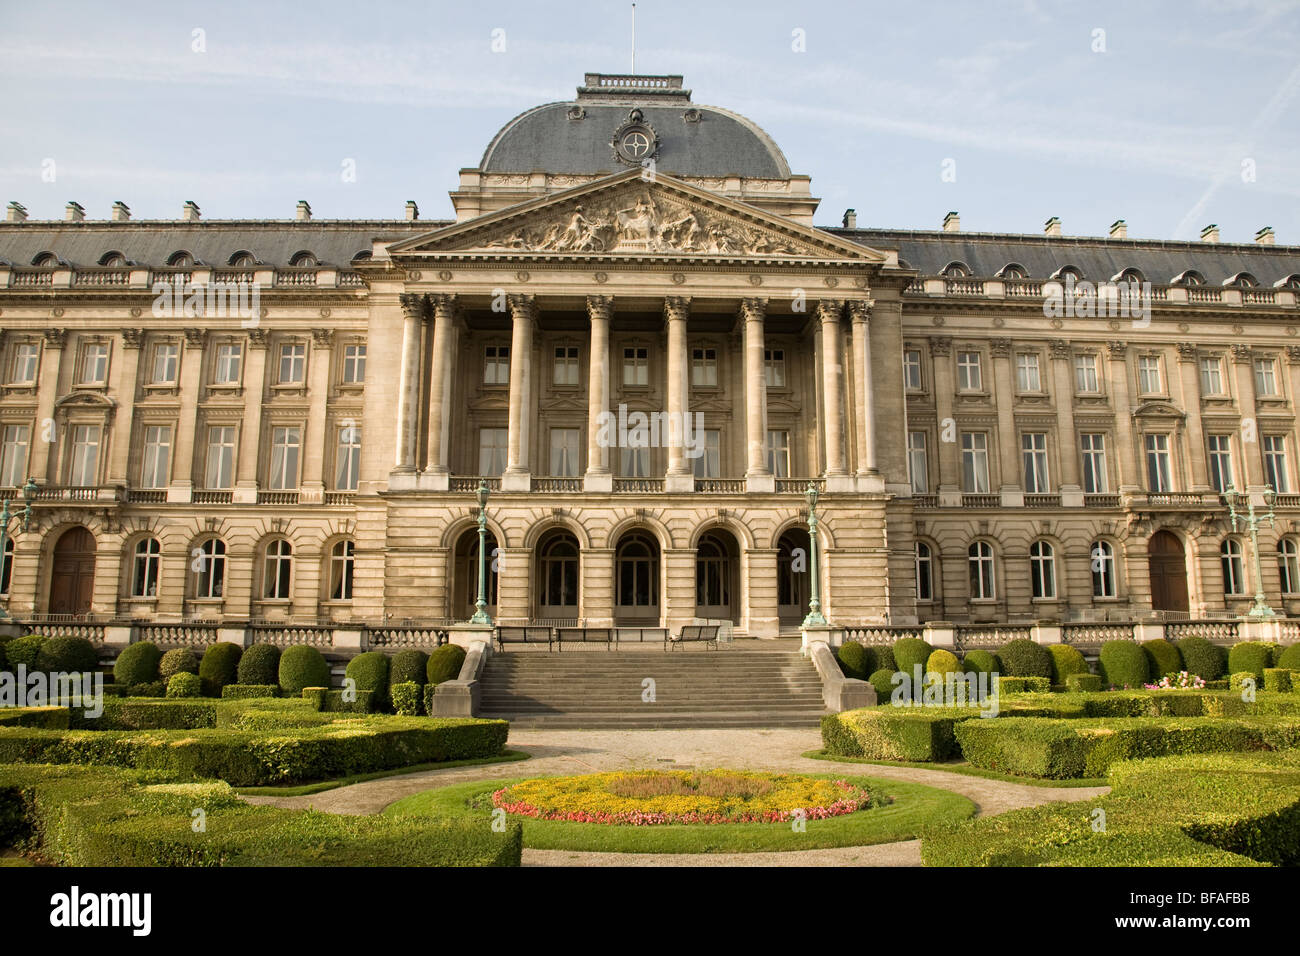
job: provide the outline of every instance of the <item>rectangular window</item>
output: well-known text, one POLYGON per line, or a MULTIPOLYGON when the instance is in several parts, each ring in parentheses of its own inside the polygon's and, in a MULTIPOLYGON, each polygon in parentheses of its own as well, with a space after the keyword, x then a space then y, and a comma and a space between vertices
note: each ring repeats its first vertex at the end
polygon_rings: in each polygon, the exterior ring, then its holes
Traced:
POLYGON ((39 355, 39 345, 34 343, 19 343, 14 351, 10 382, 14 384, 27 384, 36 382, 38 369, 39 355))
POLYGON ((553 381, 553 386, 577 386, 579 382, 579 349, 574 346, 563 346, 554 348, 553 381))
POLYGON ((620 451, 620 476, 625 477, 649 477, 649 449, 642 447, 622 447, 620 451))
POLYGON ((233 468, 235 451, 236 431, 235 426, 209 426, 208 432, 206 464, 205 487, 211 490, 225 490, 233 487, 233 468))
POLYGON ((1231 437, 1227 435, 1209 435, 1207 439, 1208 465, 1210 482, 1215 491, 1223 492, 1234 486, 1231 450, 1231 437))
POLYGON ((580 472, 580 428, 551 428, 550 433, 550 475, 557 477, 577 477, 580 472))
POLYGON ((1147 465, 1148 491, 1161 493, 1172 491, 1171 465, 1168 434, 1150 434, 1145 437, 1145 444, 1147 465))
POLYGON ((499 476, 506 470, 507 458, 508 428, 479 428, 479 475, 492 477, 499 476))
POLYGON ((279 357, 279 372, 278 383, 283 384, 301 384, 304 380, 305 375, 306 347, 305 343, 285 343, 280 346, 279 357))
POLYGON ((1041 392, 1041 384, 1039 364, 1039 357, 1037 353, 1017 353, 1016 360, 1017 388, 1019 392, 1041 392))
POLYGON ((928 476, 927 437, 925 431, 910 431, 908 435, 908 457, 911 487, 914 494, 924 494, 929 492, 928 476))
POLYGON ((1024 433, 1022 437, 1022 452, 1024 476, 1024 492, 1029 493, 1046 493, 1050 492, 1047 451, 1047 433, 1024 433))
POLYGON ((718 385, 717 372, 717 351, 712 348, 697 348, 692 350, 691 369, 691 386, 699 388, 714 388, 718 385))
POLYGON ((764 371, 766 388, 782 388, 786 386, 784 349, 764 349, 764 371))
POLYGON ((242 357, 242 345, 235 343, 218 344, 216 355, 216 361, 214 373, 214 383, 226 385, 238 384, 240 380, 242 357))
POLYGON ((1139 392, 1143 394, 1162 394, 1162 382, 1159 356, 1148 355, 1138 357, 1138 380, 1139 392))
POLYGON ((160 343, 154 348, 151 375, 151 384, 171 384, 177 381, 179 354, 179 345, 175 343, 160 343))
POLYGON ((1284 436, 1262 436, 1261 440, 1264 462, 1266 482, 1279 494, 1289 493, 1289 484, 1286 454, 1286 441, 1284 436))
POLYGON ((698 450, 702 452, 694 459, 694 473, 696 478, 717 478, 721 476, 720 461, 720 431, 715 429, 705 429, 702 436, 702 447, 698 450))
POLYGON ((777 478, 790 477, 790 458, 789 435, 788 431, 782 430, 769 430, 767 434, 767 463, 769 471, 777 478))
POLYGON ((0 487, 20 487, 25 483, 30 440, 30 427, 26 425, 5 425, 3 431, 3 438, 0 444, 0 487))
POLYGON ((93 486, 97 484, 98 470, 98 456, 101 434, 101 425, 77 425, 72 428, 72 446, 69 462, 70 472, 67 483, 72 486, 93 486))
POLYGON ((80 384, 104 384, 107 379, 109 348, 107 344, 95 343, 86 344, 83 354, 80 379, 80 384))
POLYGON ((624 348, 623 353, 623 386, 639 387, 648 385, 648 350, 644 348, 624 348))
POLYGON ((367 350, 366 344, 348 344, 344 347, 342 381, 347 384, 363 383, 365 379, 365 373, 367 350))
POLYGON ((1080 444, 1082 459, 1082 469, 1083 491, 1087 494, 1103 494, 1107 492, 1108 484, 1104 433, 1086 433, 1080 435, 1080 444))
POLYGON ((1276 376, 1274 358, 1257 358, 1254 362, 1255 384, 1257 395, 1261 397, 1275 397, 1279 395, 1276 376))
POLYGON ((921 351, 908 348, 904 353, 905 386, 908 390, 919 391, 923 389, 922 366, 921 351))
POLYGON ((361 449, 361 428, 350 424, 342 427, 338 430, 338 438, 336 450, 335 489, 341 491, 356 491, 358 486, 361 449))
POLYGON ((299 466, 301 447, 301 429, 296 426, 283 426, 272 429, 271 459, 268 488, 272 490, 292 490, 298 487, 299 466))
POLYGON ((1211 357, 1204 357, 1200 360, 1201 380, 1202 391, 1205 396, 1218 396, 1224 394, 1221 359, 1215 355, 1211 357))
POLYGON ((485 347, 483 384, 488 385, 509 385, 509 370, 510 350, 509 346, 498 346, 485 347))
POLYGON ((961 391, 977 391, 982 390, 982 381, 981 358, 980 353, 976 351, 960 351, 958 355, 958 386, 961 391))
POLYGON ((987 437, 985 433, 968 433, 961 434, 963 471, 963 488, 966 493, 975 494, 985 494, 989 492, 989 479, 987 437))
POLYGON ((144 431, 144 443, 140 487, 146 489, 156 489, 165 488, 169 481, 170 454, 171 448, 172 430, 170 426, 145 426, 144 431))
POLYGON ((1079 393, 1094 394, 1099 392, 1099 382, 1097 366, 1097 356, 1090 354, 1075 356, 1076 391, 1079 393))

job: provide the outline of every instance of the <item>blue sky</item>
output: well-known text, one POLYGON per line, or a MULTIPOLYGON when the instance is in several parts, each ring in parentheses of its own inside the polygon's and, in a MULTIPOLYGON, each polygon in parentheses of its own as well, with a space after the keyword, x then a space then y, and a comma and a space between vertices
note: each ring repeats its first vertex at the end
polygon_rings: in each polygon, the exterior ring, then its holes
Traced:
MULTIPOLYGON (((1260 226, 1273 225, 1282 244, 1300 242, 1300 0, 1183 0, 1179 2, 752 2, 740 4, 638 0, 637 71, 684 74, 697 102, 735 109, 767 129, 823 202, 816 221, 837 225, 844 207, 856 207, 860 226, 934 229, 951 208, 971 231, 1039 232, 1047 216, 1061 216, 1066 234, 1103 236, 1112 220, 1125 217, 1134 238, 1194 238, 1208 222, 1219 223, 1224 241, 1249 241, 1260 226), (945 160, 955 162, 955 182, 942 178, 945 160), (795 30, 804 31, 805 51, 793 50, 795 30)), ((537 103, 571 98, 585 71, 623 72, 631 68, 629 2, 340 3, 2 3, 0 46, 0 201, 20 200, 34 218, 60 218, 67 200, 81 201, 91 218, 106 218, 112 201, 125 200, 137 218, 177 218, 183 201, 193 198, 208 218, 291 218, 297 199, 308 199, 318 218, 401 217, 404 200, 417 199, 424 219, 447 217, 459 167, 476 165, 489 138, 513 115, 537 103), (339 175, 346 159, 356 160, 355 183, 339 175), (504 30, 505 52, 492 52, 493 30, 504 30), (42 163, 53 159, 55 182, 42 181, 42 163), (193 51, 195 29, 204 30, 205 52, 193 51)))

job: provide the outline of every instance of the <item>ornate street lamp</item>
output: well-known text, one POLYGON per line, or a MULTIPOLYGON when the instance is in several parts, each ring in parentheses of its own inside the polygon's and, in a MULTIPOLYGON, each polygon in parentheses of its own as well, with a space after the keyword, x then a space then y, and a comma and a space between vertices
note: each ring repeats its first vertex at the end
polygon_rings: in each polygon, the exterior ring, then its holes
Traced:
POLYGON ((818 493, 815 483, 810 482, 805 493, 809 507, 809 524, 810 553, 809 557, 811 573, 809 611, 803 622, 803 627, 826 626, 827 621, 821 611, 817 533, 818 521, 816 511, 818 493))
POLYGON ((478 521, 478 587, 475 612, 471 618, 470 623, 492 627, 492 620, 486 609, 486 543, 487 531, 486 508, 490 494, 487 480, 482 478, 476 492, 476 498, 479 506, 478 521))
MULTIPOLYGON (((0 514, 0 569, 7 569, 10 575, 10 582, 12 587, 12 559, 8 557, 6 549, 10 537, 8 531, 11 518, 21 517, 22 530, 24 534, 28 529, 32 512, 32 502, 38 490, 33 478, 29 477, 22 488, 24 508, 21 514, 11 512, 9 498, 4 499, 0 514)), ((5 605, 0 605, 0 621, 9 619, 6 598, 5 605)))
POLYGON ((1273 526, 1275 522, 1274 506, 1277 492, 1269 485, 1264 488, 1263 496, 1267 511, 1257 514, 1254 504, 1249 495, 1238 492, 1230 485, 1223 496, 1230 511, 1232 529, 1235 533, 1240 526, 1249 531, 1253 560, 1253 569, 1256 588, 1254 603, 1248 613, 1249 617, 1255 619, 1269 619, 1277 617, 1277 613, 1265 602, 1262 579, 1258 535, 1258 531, 1261 525, 1273 526), (1243 514, 1238 510, 1244 503, 1247 513, 1243 514))

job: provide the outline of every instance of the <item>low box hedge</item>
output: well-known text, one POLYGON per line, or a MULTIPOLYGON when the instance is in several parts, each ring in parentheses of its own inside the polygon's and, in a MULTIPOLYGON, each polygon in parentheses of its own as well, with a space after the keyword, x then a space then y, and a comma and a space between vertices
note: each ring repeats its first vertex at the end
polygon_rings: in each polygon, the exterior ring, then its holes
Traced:
POLYGON ((330 713, 369 714, 375 712, 377 703, 374 692, 366 690, 358 690, 351 692, 340 690, 329 690, 325 696, 323 709, 330 713), (349 700, 349 696, 356 699, 349 700))
POLYGON ((278 684, 228 684, 223 686, 221 695, 223 699, 242 699, 278 697, 279 691, 278 684))
POLYGON ((1292 691, 1294 686, 1293 679, 1293 673, 1290 669, 1274 668, 1265 668, 1263 674, 1263 686, 1265 690, 1283 693, 1288 693, 1292 691))
POLYGON ((1032 676, 1019 676, 1015 677, 1001 676, 998 680, 998 695, 1006 695, 1024 693, 1045 693, 1050 692, 1051 688, 1050 678, 1032 676))
POLYGON ((58 706, 43 706, 39 707, 17 707, 0 709, 0 727, 30 727, 48 729, 67 729, 70 725, 71 712, 69 708, 58 706))
POLYGON ((953 729, 954 723, 966 717, 953 714, 949 708, 866 708, 824 716, 821 723, 823 746, 827 753, 836 755, 911 762, 945 760, 957 751, 953 729))
POLYGON ((1101 679, 1099 675, 1088 673, 1076 673, 1067 675, 1065 681, 1067 690, 1071 692, 1096 692, 1101 690, 1101 679))

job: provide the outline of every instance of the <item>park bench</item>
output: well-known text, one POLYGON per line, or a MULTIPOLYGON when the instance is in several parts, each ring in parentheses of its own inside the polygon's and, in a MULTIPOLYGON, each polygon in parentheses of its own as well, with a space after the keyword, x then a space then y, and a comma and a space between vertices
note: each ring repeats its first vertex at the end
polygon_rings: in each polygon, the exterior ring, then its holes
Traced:
POLYGON ((499 649, 503 652, 507 643, 524 644, 546 644, 548 652, 556 639, 555 629, 548 626, 497 626, 494 630, 494 635, 499 649))
POLYGON ((713 649, 717 648, 718 634, 720 629, 718 625, 683 625, 677 637, 665 637, 665 651, 690 642, 701 642, 713 649))
POLYGON ((620 644, 627 643, 655 643, 666 640, 668 633, 667 628, 653 627, 620 626, 616 630, 616 642, 620 644))
POLYGON ((573 627, 560 627, 556 629, 556 640, 557 646, 561 651, 565 643, 588 643, 605 644, 608 649, 612 649, 616 639, 613 628, 590 627, 573 627))

